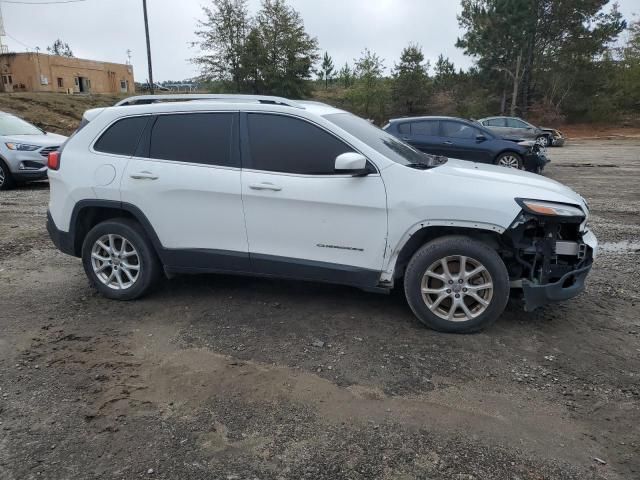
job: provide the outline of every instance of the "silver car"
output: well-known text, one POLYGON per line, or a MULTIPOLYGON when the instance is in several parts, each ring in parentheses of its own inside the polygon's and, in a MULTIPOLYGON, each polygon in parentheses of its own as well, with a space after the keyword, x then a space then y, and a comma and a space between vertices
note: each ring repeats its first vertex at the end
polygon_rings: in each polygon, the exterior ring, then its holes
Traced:
POLYGON ((52 133, 48 133, 33 125, 13 115, 0 111, 0 190, 5 190, 11 188, 16 184, 43 179, 47 177, 47 160, 49 152, 58 150, 68 137, 52 133))
POLYGON ((533 125, 520 118, 516 117, 497 116, 495 117, 489 117, 478 120, 479 123, 493 131, 497 134, 504 138, 516 138, 526 140, 534 140, 544 147, 551 146, 560 146, 564 143, 564 139, 560 133, 552 129, 540 128, 533 125))

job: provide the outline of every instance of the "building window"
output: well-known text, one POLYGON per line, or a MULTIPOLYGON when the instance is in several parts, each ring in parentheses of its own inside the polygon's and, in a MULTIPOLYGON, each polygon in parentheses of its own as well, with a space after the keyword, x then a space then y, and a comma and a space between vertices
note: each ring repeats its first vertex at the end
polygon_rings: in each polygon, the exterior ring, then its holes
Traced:
POLYGON ((5 75, 2 76, 3 84, 7 85, 5 84, 8 84, 8 77, 5 75))
POLYGON ((64 86, 63 82, 63 78, 59 77, 57 79, 57 84, 59 88, 62 88, 64 86))
POLYGON ((128 90, 128 81, 126 80, 121 80, 120 83, 120 88, 121 92, 127 92, 128 90))
POLYGON ((77 77, 74 78, 75 84, 75 86, 79 86, 79 78, 77 77))

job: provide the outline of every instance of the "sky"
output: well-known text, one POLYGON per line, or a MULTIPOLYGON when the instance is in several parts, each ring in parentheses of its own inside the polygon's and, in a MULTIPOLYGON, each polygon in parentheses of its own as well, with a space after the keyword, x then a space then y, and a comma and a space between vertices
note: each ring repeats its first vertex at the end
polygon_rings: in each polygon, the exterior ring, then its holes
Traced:
MULTIPOLYGON (((386 68, 392 68, 404 47, 411 42, 421 45, 426 58, 433 64, 440 53, 450 58, 457 67, 468 68, 474 61, 454 46, 460 32, 456 17, 460 9, 459 0, 289 0, 289 4, 299 11, 304 21, 307 32, 318 39, 321 53, 328 51, 337 67, 358 57, 366 46, 384 59, 386 68)), ((12 3, 0 0, 6 35, 2 40, 13 51, 32 51, 39 46, 42 52, 58 38, 68 43, 76 57, 123 63, 127 62, 127 50, 131 50, 131 59, 136 80, 143 81, 147 78, 146 53, 142 7, 142 0, 86 0, 70 3, 38 5, 32 3, 56 0, 12 0, 25 3, 12 3)), ((188 60, 198 55, 199 50, 190 45, 198 39, 194 33, 199 19, 203 19, 202 6, 211 3, 207 0, 147 0, 148 7, 154 75, 156 81, 185 79, 198 75, 198 69, 188 60)), ((640 0, 618 0, 623 15, 630 20, 633 14, 640 14, 640 0)), ((255 13, 259 8, 260 0, 249 0, 250 13, 255 13)))

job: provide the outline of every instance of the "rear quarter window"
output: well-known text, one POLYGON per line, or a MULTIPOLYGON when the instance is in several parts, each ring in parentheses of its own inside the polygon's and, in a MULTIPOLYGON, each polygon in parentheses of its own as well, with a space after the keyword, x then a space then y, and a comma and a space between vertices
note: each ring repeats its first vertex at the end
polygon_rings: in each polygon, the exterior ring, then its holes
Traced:
POLYGON ((94 145, 94 150, 99 152, 129 156, 133 156, 143 131, 149 120, 149 116, 132 117, 124 118, 115 122, 101 135, 94 145))

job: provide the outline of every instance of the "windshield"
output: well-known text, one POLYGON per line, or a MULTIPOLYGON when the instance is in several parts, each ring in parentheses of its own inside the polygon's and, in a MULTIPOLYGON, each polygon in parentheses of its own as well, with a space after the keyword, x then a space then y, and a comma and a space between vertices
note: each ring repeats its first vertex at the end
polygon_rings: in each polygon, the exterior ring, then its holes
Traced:
POLYGON ((376 127, 367 121, 352 114, 346 113, 325 114, 325 118, 349 133, 394 162, 408 166, 420 164, 426 165, 433 161, 433 157, 417 150, 388 133, 376 127))
POLYGON ((0 135, 43 135, 42 131, 33 125, 17 117, 10 115, 0 115, 0 135))

